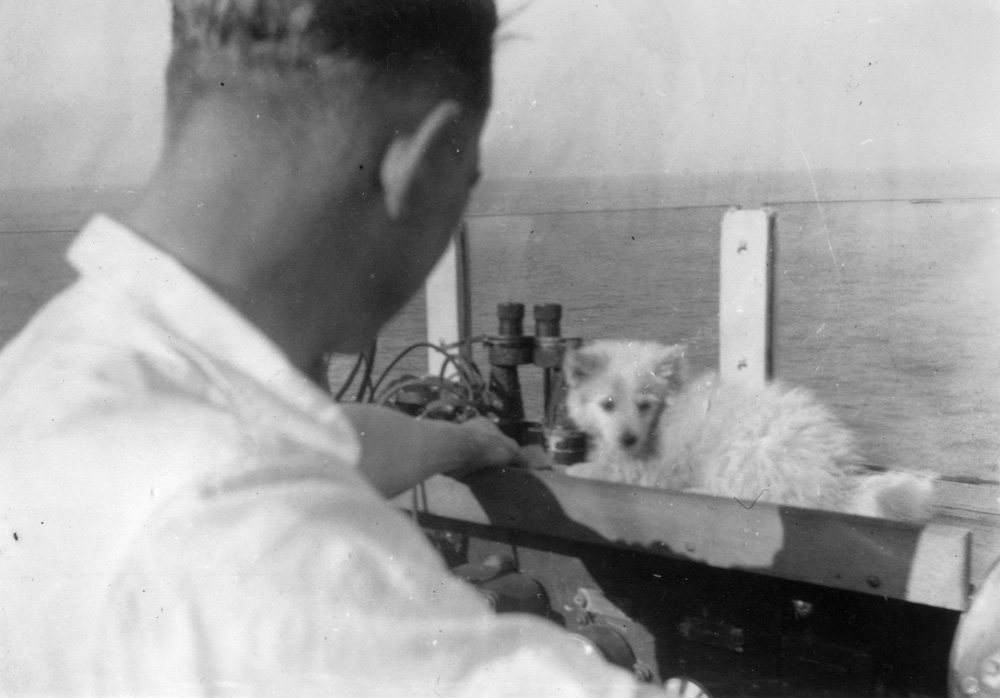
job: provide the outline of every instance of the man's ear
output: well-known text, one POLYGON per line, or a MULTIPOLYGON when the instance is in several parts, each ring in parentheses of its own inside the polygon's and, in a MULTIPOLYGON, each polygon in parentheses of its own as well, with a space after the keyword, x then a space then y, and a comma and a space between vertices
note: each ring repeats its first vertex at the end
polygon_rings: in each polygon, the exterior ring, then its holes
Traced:
POLYGON ((447 129, 457 122, 462 112, 460 105, 455 100, 443 100, 426 113, 414 132, 398 135, 391 141, 381 162, 380 176, 386 208, 392 219, 398 219, 406 211, 422 169, 434 155, 435 151, 447 137, 447 129))

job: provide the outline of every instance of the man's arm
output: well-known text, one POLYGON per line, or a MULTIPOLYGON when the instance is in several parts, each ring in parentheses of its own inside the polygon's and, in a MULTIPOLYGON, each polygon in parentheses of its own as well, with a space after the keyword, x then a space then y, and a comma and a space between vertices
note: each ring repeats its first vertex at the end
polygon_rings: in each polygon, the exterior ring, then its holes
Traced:
POLYGON ((362 445, 362 453, 359 468, 366 477, 385 497, 390 498, 404 492, 434 474, 467 471, 489 466, 516 466, 523 462, 517 443, 505 436, 487 419, 480 417, 461 424, 437 420, 418 420, 387 408, 365 403, 342 403, 341 407, 357 431, 362 445))
POLYGON ((100 591, 105 602, 92 635, 96 695, 176 695, 215 693, 250 695, 441 696, 445 698, 654 698, 694 698, 699 694, 638 685, 630 672, 607 663, 595 648, 548 620, 527 614, 494 614, 480 594, 450 573, 419 529, 352 477, 338 477, 334 468, 327 480, 266 480, 212 493, 196 486, 161 508, 134 539, 111 585, 100 591))

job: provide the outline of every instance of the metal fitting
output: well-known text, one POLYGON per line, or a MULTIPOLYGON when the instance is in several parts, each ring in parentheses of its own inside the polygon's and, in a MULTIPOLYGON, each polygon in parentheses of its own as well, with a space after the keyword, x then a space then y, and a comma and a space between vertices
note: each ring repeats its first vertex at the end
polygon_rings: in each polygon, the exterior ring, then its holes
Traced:
POLYGON ((561 369, 565 354, 569 350, 574 349, 582 345, 582 338, 575 337, 571 338, 557 337, 536 337, 534 339, 534 364, 542 368, 561 369))
POLYGON ((571 465, 584 461, 586 457, 588 442, 586 433, 566 426, 556 426, 546 431, 546 449, 553 462, 560 465, 571 465))
POLYGON ((534 354, 534 343, 533 338, 526 336, 509 336, 503 335, 499 336, 488 337, 483 341, 488 350, 488 360, 491 365, 497 367, 515 367, 519 365, 532 363, 534 354))

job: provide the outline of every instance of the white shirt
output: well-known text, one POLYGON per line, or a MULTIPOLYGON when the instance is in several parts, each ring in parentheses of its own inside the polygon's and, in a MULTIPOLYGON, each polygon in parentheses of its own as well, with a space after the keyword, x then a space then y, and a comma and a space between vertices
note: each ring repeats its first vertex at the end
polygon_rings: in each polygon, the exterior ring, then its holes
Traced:
POLYGON ((451 576, 418 529, 383 499, 356 470, 360 444, 337 405, 291 365, 277 347, 177 262, 110 219, 98 216, 87 225, 68 253, 81 278, 44 308, 0 355, 0 695, 139 694, 211 694, 380 696, 625 696, 637 691, 630 675, 599 660, 581 643, 549 622, 527 616, 492 614, 478 594, 451 576))

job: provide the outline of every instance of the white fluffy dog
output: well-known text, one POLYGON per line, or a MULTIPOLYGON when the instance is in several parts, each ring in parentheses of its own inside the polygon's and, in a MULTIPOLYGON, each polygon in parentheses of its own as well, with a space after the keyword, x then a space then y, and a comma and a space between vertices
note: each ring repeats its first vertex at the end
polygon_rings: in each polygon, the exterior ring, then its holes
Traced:
POLYGON ((649 342, 604 340, 568 353, 563 370, 568 387, 567 406, 569 417, 590 436, 588 462, 567 468, 567 474, 633 484, 735 497, 748 506, 757 500, 919 522, 930 518, 931 479, 903 472, 871 474, 861 466, 853 435, 805 389, 772 382, 758 391, 736 382, 722 382, 713 372, 689 380, 684 346, 649 342))

